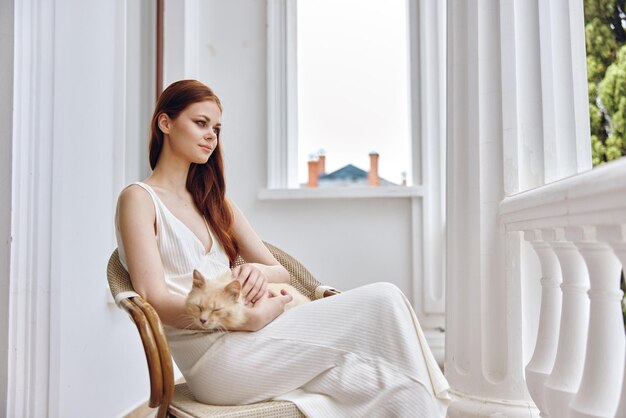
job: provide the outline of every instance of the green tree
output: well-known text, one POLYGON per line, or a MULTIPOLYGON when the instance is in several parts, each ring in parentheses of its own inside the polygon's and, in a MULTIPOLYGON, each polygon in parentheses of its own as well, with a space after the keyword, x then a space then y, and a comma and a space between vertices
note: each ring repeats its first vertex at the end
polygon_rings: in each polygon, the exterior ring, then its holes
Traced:
POLYGON ((585 25, 587 60, 587 70, 589 101, 591 135, 593 166, 597 165, 626 155, 626 77, 626 0, 585 0, 585 25))
POLYGON ((626 45, 623 45, 618 51, 616 60, 607 68, 605 76, 599 85, 599 93, 600 101, 604 106, 606 113, 605 117, 608 123, 606 131, 608 135, 605 142, 605 152, 606 160, 609 161, 620 157, 626 153, 626 45))

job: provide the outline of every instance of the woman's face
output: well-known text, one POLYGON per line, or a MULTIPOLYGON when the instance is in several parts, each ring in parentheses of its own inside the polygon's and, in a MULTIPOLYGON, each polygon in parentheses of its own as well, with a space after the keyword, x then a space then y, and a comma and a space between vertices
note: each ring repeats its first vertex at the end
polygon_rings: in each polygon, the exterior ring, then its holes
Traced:
POLYGON ((159 115, 159 128, 170 138, 165 140, 165 147, 169 147, 174 154, 192 163, 205 164, 218 143, 218 138, 221 127, 221 112, 215 101, 207 100, 189 105, 175 119, 171 119, 165 114, 159 115))

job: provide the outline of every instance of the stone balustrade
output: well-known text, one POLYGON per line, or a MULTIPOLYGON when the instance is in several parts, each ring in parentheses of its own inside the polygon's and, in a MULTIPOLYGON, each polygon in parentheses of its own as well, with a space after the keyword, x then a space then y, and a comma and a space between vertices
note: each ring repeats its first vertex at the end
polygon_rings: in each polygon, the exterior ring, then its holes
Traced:
POLYGON ((580 174, 506 198, 500 204, 500 215, 507 235, 523 233, 524 239, 531 245, 539 260, 542 274, 541 281, 542 288, 538 335, 534 353, 526 368, 526 379, 529 392, 540 411, 542 417, 561 418, 601 418, 626 417, 625 355, 626 351, 621 302, 623 293, 620 289, 620 274, 626 263, 626 158, 580 174))

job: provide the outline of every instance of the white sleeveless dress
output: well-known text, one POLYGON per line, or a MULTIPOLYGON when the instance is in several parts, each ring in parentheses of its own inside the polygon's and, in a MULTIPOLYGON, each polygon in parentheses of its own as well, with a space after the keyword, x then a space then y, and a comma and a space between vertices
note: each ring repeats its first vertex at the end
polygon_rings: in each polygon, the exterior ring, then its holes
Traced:
MULTIPOLYGON (((190 389, 198 401, 218 405, 239 405, 274 399, 292 401, 308 417, 377 417, 444 418, 449 400, 448 384, 433 357, 414 312, 406 298, 396 286, 388 283, 375 283, 296 307, 286 312, 258 332, 209 333, 165 327, 172 354, 190 389)), ((211 233, 213 246, 209 252, 192 231, 173 215, 147 183, 135 183, 146 190, 153 199, 156 212, 156 239, 162 259, 167 286, 171 292, 186 295, 192 287, 191 271, 196 268, 208 278, 215 278, 230 269, 228 259, 222 247, 211 233)), ((117 228, 120 260, 127 269, 123 246, 117 228)))

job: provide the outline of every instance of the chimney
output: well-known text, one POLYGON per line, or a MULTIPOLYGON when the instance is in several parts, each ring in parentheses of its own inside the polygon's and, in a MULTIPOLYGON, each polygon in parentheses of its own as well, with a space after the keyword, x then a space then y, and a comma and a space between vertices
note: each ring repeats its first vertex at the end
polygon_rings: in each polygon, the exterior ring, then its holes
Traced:
POLYGON ((371 186, 376 187, 380 185, 380 180, 378 174, 378 162, 379 154, 375 152, 372 152, 369 154, 370 158, 370 169, 368 175, 368 185, 371 186))
POLYGON ((308 180, 307 187, 311 188, 315 188, 318 187, 319 167, 319 161, 312 160, 308 160, 308 180))
POLYGON ((320 153, 318 157, 318 165, 319 175, 323 175, 326 173, 325 170, 325 154, 321 153, 320 153))

